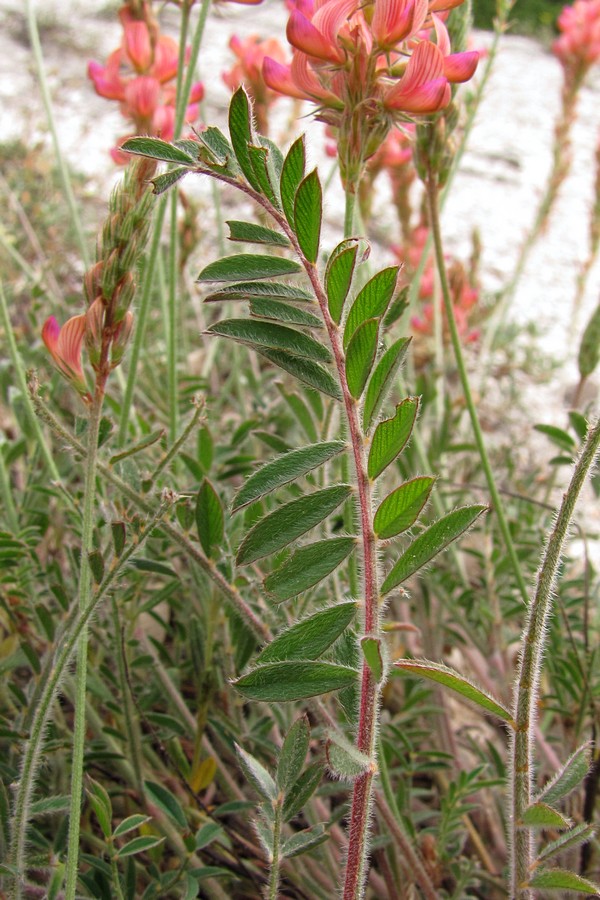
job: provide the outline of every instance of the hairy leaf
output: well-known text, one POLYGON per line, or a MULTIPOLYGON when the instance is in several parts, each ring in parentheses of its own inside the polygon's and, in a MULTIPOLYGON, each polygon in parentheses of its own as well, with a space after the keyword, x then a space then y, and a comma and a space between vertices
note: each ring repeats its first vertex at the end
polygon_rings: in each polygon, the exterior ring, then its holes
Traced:
POLYGON ((249 753, 243 750, 239 745, 235 744, 235 748, 239 758, 241 767, 246 777, 254 787, 261 797, 266 800, 271 801, 277 799, 277 788, 273 777, 257 759, 249 753))
POLYGON ((305 310, 298 308, 292 304, 266 298, 250 299, 250 314, 255 317, 264 318, 297 325, 314 328, 314 327, 321 328, 323 324, 320 318, 305 310))
POLYGON ((237 690, 249 699, 267 702, 284 702, 304 699, 344 688, 355 682, 357 678, 357 671, 347 667, 320 661, 298 661, 294 660, 271 663, 257 668, 233 682, 237 690))
POLYGON ((310 735, 310 727, 308 719, 305 715, 295 721, 289 730, 284 740, 279 756, 276 776, 278 788, 285 793, 292 787, 300 776, 309 747, 310 735))
POLYGON ((254 139, 251 114, 251 107, 249 99, 243 87, 241 85, 234 94, 230 102, 229 111, 229 128, 232 146, 240 168, 247 180, 254 189, 261 192, 261 186, 250 160, 249 145, 254 139))
POLYGON ((371 479, 375 479, 394 461, 404 448, 409 439, 416 419, 419 403, 419 399, 415 397, 409 397, 396 406, 396 411, 393 417, 380 422, 374 432, 368 458, 368 474, 371 479))
POLYGON ((222 258, 211 263, 202 270, 198 277, 198 282, 218 282, 245 281, 249 279, 262 279, 295 274, 301 270, 300 265, 294 261, 281 257, 253 254, 239 254, 222 258))
POLYGON ((126 858, 152 849, 160 845, 166 839, 163 837, 147 835, 134 838, 117 851, 117 858, 126 858))
POLYGON ((307 767, 290 789, 286 793, 283 808, 283 820, 286 822, 295 817, 303 808, 318 787, 322 777, 323 771, 322 763, 316 762, 307 767))
POLYGON ((309 262, 316 263, 318 257, 322 216, 322 193, 321 186, 317 171, 315 170, 305 177, 297 189, 294 205, 294 215, 295 229, 300 247, 304 255, 309 262))
POLYGON ((396 290, 399 267, 393 266, 380 271, 369 280, 360 291, 350 309, 345 327, 343 341, 344 349, 346 349, 356 329, 366 320, 372 318, 380 318, 385 312, 396 290))
POLYGON ((281 199, 284 212, 290 226, 295 230, 294 207, 296 194, 298 187, 304 176, 306 158, 304 134, 291 145, 286 157, 283 166, 280 183, 281 199))
POLYGON ((278 350, 257 348, 259 352, 273 363, 286 371, 304 383, 337 400, 341 399, 341 392, 338 384, 332 374, 317 363, 307 359, 278 350))
POLYGON ((525 810, 522 820, 523 825, 534 828, 555 828, 564 829, 568 828, 572 825, 571 821, 554 808, 544 803, 534 803, 525 810))
POLYGON ((293 355, 322 362, 331 362, 331 353, 322 343, 298 330, 274 323, 241 318, 220 321, 209 327, 206 332, 232 339, 254 347, 265 347, 277 350, 282 350, 293 355))
POLYGON ((371 671, 376 682, 380 682, 383 678, 384 668, 382 650, 382 643, 380 639, 372 637, 366 636, 361 639, 360 643, 364 658, 371 671))
POLYGON ((276 282, 245 282, 229 285, 211 293, 204 298, 204 302, 218 302, 230 300, 248 300, 264 298, 275 300, 279 300, 299 302, 314 302, 311 294, 299 288, 276 282))
POLYGON ((133 137, 124 142, 120 149, 126 152, 147 157, 161 161, 176 163, 189 167, 195 167, 198 161, 184 151, 170 143, 156 137, 133 137))
POLYGON ((352 537, 336 537, 313 543, 300 548, 282 565, 265 579, 264 585, 275 602, 279 603, 294 597, 315 585, 332 573, 349 555, 356 546, 356 539, 352 537))
POLYGON ((221 502, 215 490, 209 480, 205 478, 202 483, 197 495, 195 513, 197 529, 201 545, 206 555, 211 558, 215 550, 219 550, 224 538, 224 518, 221 502))
POLYGON ((327 764, 334 774, 343 778, 353 780, 368 771, 373 763, 367 754, 363 753, 342 734, 336 731, 329 735, 326 745, 327 764))
POLYGON ((394 382, 397 373, 405 358, 411 338, 401 338, 385 351, 378 363, 369 382, 365 397, 363 411, 363 427, 365 432, 370 428, 394 382))
POLYGON ((413 479, 401 485, 383 500, 374 517, 374 529, 377 536, 381 539, 388 539, 405 531, 413 525, 429 498, 435 479, 428 476, 421 476, 413 479))
POLYGON ((325 283, 328 300, 329 313, 336 324, 340 322, 344 304, 348 295, 351 285, 357 257, 358 245, 356 239, 350 239, 342 242, 333 250, 328 262, 325 275, 325 283))
POLYGON ((261 651, 256 660, 258 664, 294 659, 311 660, 317 659, 339 636, 348 626, 356 614, 356 603, 351 601, 338 604, 319 611, 311 616, 300 621, 279 635, 261 651))
POLYGON ((355 399, 359 399, 363 391, 376 357, 379 325, 379 320, 373 318, 365 321, 355 331, 346 351, 346 377, 349 391, 355 399))
POLYGON ((535 798, 537 802, 542 802, 548 804, 553 804, 566 796, 579 786, 586 776, 590 765, 590 745, 586 742, 571 755, 562 768, 544 787, 535 798))
POLYGON ((188 166, 181 166, 156 176, 150 180, 152 187, 152 192, 156 195, 160 195, 169 189, 175 184, 179 182, 189 171, 188 166))
POLYGON ((286 858, 290 858, 298 856, 318 846, 328 840, 329 836, 323 824, 319 823, 307 829, 295 833, 284 841, 282 846, 281 853, 282 857, 286 858))
POLYGON ((250 145, 248 148, 248 155, 250 163, 259 185, 261 194, 269 200, 273 206, 280 208, 280 203, 277 190, 273 181, 269 165, 269 151, 263 146, 250 145))
POLYGON ((290 246, 288 239, 280 233, 269 228, 257 224, 234 220, 227 220, 226 223, 230 228, 229 241, 265 244, 287 247, 290 246))
POLYGON ((528 886, 537 889, 542 888, 546 890, 574 891, 583 894, 596 896, 600 895, 600 886, 572 872, 561 869, 552 869, 550 870, 539 870, 533 875, 529 881, 528 886))
POLYGON ((541 861, 547 860, 566 850, 574 848, 594 838, 595 830, 594 826, 584 822, 576 825, 571 829, 564 833, 554 840, 545 845, 539 854, 538 859, 541 861))

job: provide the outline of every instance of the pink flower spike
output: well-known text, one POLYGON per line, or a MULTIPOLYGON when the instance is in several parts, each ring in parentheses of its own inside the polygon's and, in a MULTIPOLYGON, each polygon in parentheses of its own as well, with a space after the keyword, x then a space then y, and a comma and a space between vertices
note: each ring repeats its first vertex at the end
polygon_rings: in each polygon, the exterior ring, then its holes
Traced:
POLYGON ((422 28, 428 13, 428 5, 427 0, 377 0, 372 22, 372 33, 379 46, 384 49, 393 49, 399 42, 407 39, 415 34, 422 28))
POLYGON ((81 359, 82 346, 86 328, 86 315, 82 314, 70 318, 61 329, 53 315, 47 319, 42 330, 42 339, 59 370, 73 385, 82 395, 88 394, 81 359))
POLYGON ((269 57, 264 58, 262 73, 265 84, 272 90, 285 95, 298 99, 306 99, 306 93, 301 90, 295 83, 291 74, 291 66, 280 63, 269 57))
POLYGON ((286 33, 289 44, 311 57, 334 63, 341 63, 345 57, 338 45, 331 42, 303 15, 297 11, 293 11, 288 22, 286 33))
POLYGON ((471 79, 475 72, 479 61, 479 53, 475 50, 466 52, 448 55, 444 59, 444 74, 450 83, 462 83, 471 79))
POLYGON ((123 47, 124 51, 138 74, 142 74, 146 73, 152 64, 153 59, 153 55, 149 32, 145 22, 131 19, 124 22, 123 47))

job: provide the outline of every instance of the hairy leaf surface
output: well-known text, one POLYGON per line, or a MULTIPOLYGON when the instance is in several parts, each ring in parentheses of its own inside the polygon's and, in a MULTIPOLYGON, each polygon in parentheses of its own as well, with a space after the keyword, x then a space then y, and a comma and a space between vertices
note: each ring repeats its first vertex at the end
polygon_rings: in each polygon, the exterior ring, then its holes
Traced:
POLYGON ((371 318, 362 323, 355 331, 346 351, 346 377, 349 391, 355 399, 359 399, 363 391, 376 357, 379 325, 379 319, 371 318))
POLYGON ((322 216, 322 193, 321 186, 317 171, 315 169, 305 177, 297 189, 294 205, 294 215, 295 229, 300 247, 304 255, 309 262, 315 263, 318 258, 322 216))
POLYGON ((374 529, 377 536, 381 539, 388 539, 405 531, 413 525, 429 498, 435 479, 428 476, 422 476, 411 480, 401 485, 383 500, 374 517, 374 529))
POLYGON ((269 322, 265 322, 253 319, 239 319, 224 320, 214 324, 207 329, 208 333, 230 338, 242 343, 255 347, 259 346, 284 351, 291 354, 322 362, 331 362, 331 353, 324 345, 310 336, 289 327, 269 322))
POLYGON ((304 134, 291 145, 286 157, 283 166, 280 183, 282 206, 290 227, 295 230, 295 224, 294 209, 296 193, 299 185, 304 177, 306 159, 304 134))
POLYGON ((316 362, 281 351, 273 349, 257 348, 258 352, 276 365, 283 369, 307 385, 337 400, 341 399, 341 393, 338 383, 331 373, 316 362))
POLYGON ((340 321, 344 304, 348 295, 352 281, 358 249, 358 242, 353 238, 342 242, 333 250, 328 262, 325 275, 325 283, 328 300, 329 311, 332 318, 338 325, 340 321))
POLYGON ((294 261, 281 257, 253 254, 239 254, 222 258, 211 263, 202 270, 198 277, 198 282, 220 282, 243 281, 255 279, 264 279, 286 275, 292 275, 301 271, 300 265, 294 261))
POLYGON ((396 290, 399 267, 393 266, 380 271, 369 280, 360 291, 350 309, 345 327, 343 341, 344 349, 346 349, 356 329, 366 320, 372 318, 380 318, 385 312, 396 290))
POLYGON ((300 700, 348 687, 356 681, 358 673, 354 669, 322 661, 298 661, 294 660, 267 664, 260 666, 233 682, 237 690, 249 699, 267 702, 282 702, 300 700))
POLYGON ((250 312, 252 316, 274 320, 286 323, 295 324, 306 327, 313 327, 321 328, 323 324, 320 318, 305 310, 299 309, 291 304, 275 300, 264 298, 250 299, 250 312))
POLYGON ((257 664, 293 659, 313 660, 318 658, 340 635, 348 626, 356 615, 357 607, 355 601, 337 604, 319 611, 311 616, 300 621, 279 635, 261 651, 256 660, 257 664))
POLYGON ((394 382, 397 373, 405 358, 411 338, 401 338, 387 349, 377 364, 368 385, 365 397, 363 411, 363 427, 365 432, 370 428, 394 382))
POLYGON ((352 537, 336 537, 313 543, 297 549, 289 559, 267 577, 263 583, 275 602, 282 602, 298 595, 314 586, 333 572, 350 554, 356 546, 356 539, 352 537))
POLYGON ((371 479, 375 479, 394 461, 404 448, 409 439, 416 419, 419 403, 418 397, 409 397, 397 405, 394 416, 380 422, 374 432, 368 458, 368 474, 371 479))
POLYGON ((225 224, 229 226, 230 231, 229 240, 235 242, 244 242, 273 245, 285 247, 290 247, 288 239, 280 233, 264 226, 253 223, 249 223, 236 220, 227 220, 225 224))

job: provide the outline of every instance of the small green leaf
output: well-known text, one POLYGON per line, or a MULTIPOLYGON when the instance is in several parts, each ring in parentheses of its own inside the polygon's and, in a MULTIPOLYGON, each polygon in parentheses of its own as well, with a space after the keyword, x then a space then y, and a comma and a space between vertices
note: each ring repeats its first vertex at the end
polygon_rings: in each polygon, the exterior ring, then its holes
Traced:
POLYGON ((551 442, 561 450, 571 453, 575 451, 576 445, 574 440, 569 433, 558 427, 551 425, 541 424, 534 425, 535 430, 546 435, 551 441, 551 442))
POLYGON ((549 859, 568 849, 572 849, 592 839, 595 833, 595 827, 583 821, 544 846, 538 857, 538 861, 544 861, 549 859))
POLYGON ((198 277, 198 282, 216 282, 245 281, 249 279, 263 279, 285 275, 291 275, 301 271, 300 265, 294 261, 281 257, 253 254, 239 254, 222 258, 211 263, 202 270, 198 277))
POLYGON ((375 479, 394 461, 404 448, 410 437, 417 415, 419 399, 415 397, 409 397, 396 406, 396 411, 393 417, 382 421, 378 424, 373 435, 368 460, 368 474, 370 479, 375 479))
POLYGON ((148 448, 163 438, 166 432, 165 428, 161 428, 155 430, 140 440, 128 445, 118 453, 111 456, 109 461, 111 466, 122 460, 132 456, 148 448))
POLYGON ((150 802, 154 804, 164 813, 177 825, 182 829, 187 830, 188 825, 186 816, 178 800, 171 791, 159 784, 149 781, 145 781, 144 786, 146 794, 150 802))
POLYGON ((265 579, 264 586, 275 602, 279 603, 294 597, 317 584, 333 572, 353 550, 356 545, 356 539, 352 537, 339 537, 316 542, 299 548, 288 560, 265 579))
POLYGON ((326 743, 326 753, 328 766, 335 775, 349 780, 354 780, 369 770, 372 766, 372 762, 368 756, 360 751, 339 732, 331 732, 326 743))
POLYGON ((572 823, 569 819, 565 817, 556 809, 546 804, 537 802, 531 805, 525 810, 522 819, 522 825, 534 828, 554 828, 565 829, 570 827, 572 823))
POLYGON ((263 196, 267 198, 273 206, 280 208, 280 204, 276 190, 272 180, 272 176, 269 165, 269 152, 264 146, 248 145, 248 155, 254 174, 259 185, 259 189, 263 196))
POLYGON ((294 784, 286 793, 283 808, 283 820, 286 822, 295 817, 303 808, 320 784, 323 772, 323 767, 321 763, 317 762, 310 765, 300 776, 294 784))
POLYGON ((189 167, 195 167, 198 161, 192 157, 187 153, 175 146, 156 137, 133 137, 124 142, 121 149, 125 152, 143 156, 162 161, 177 163, 189 167))
POLYGON ((242 749, 239 745, 235 744, 235 748, 239 758, 241 766, 246 777, 254 787, 261 797, 266 800, 272 801, 277 798, 277 787, 273 778, 261 763, 253 756, 242 749))
POLYGON ((405 531, 413 525, 429 498, 435 479, 428 476, 421 476, 413 479, 403 484, 384 499, 377 511, 374 518, 374 530, 379 539, 388 539, 405 531))
POLYGON ((318 846, 328 840, 328 835, 323 824, 318 824, 306 829, 295 833, 284 841, 281 851, 281 856, 287 859, 298 856, 318 846))
POLYGON ((468 679, 453 669, 443 664, 424 659, 401 659, 394 663, 395 667, 409 674, 418 675, 441 684, 454 691, 476 704, 487 712, 493 714, 509 724, 514 725, 513 717, 507 708, 490 695, 475 685, 468 679))
POLYGON ((150 180, 153 194, 160 195, 168 190, 182 179, 189 171, 188 166, 181 166, 156 176, 150 180))
POLYGON ((593 373, 597 366, 600 359, 600 302, 592 315, 584 331, 579 349, 578 360, 578 365, 581 378, 587 378, 593 373))
POLYGON ((289 730, 284 740, 279 756, 276 778, 278 788, 285 793, 292 787, 300 776, 309 747, 310 735, 310 727, 307 716, 305 715, 295 721, 289 730))
POLYGON ((317 468, 347 448, 343 441, 331 441, 305 447, 285 453, 265 465, 248 478, 242 487, 235 496, 232 502, 232 510, 236 511, 281 486, 288 483, 317 468))
POLYGON ((305 384, 337 400, 341 400, 342 396, 338 383, 331 373, 316 362, 278 350, 262 348, 257 348, 258 352, 274 364, 286 371, 305 384))
POLYGON ((223 287, 205 297, 203 302, 219 302, 231 300, 251 300, 255 298, 267 298, 277 300, 300 302, 313 302, 313 296, 302 289, 280 283, 262 282, 244 282, 223 287))
POLYGON ((546 804, 554 804, 570 793, 581 784, 588 772, 590 764, 590 745, 586 742, 571 755, 562 768, 544 787, 535 798, 535 802, 542 802, 546 804))
POLYGON ((410 285, 405 285, 398 293, 388 308, 384 317, 383 322, 384 329, 387 330, 399 319, 408 308, 409 304, 408 296, 410 285))
POLYGON ((348 345, 346 353, 346 378, 349 390, 354 399, 359 399, 363 391, 376 357, 379 325, 379 319, 371 318, 362 323, 355 331, 348 345))
POLYGON ((112 806, 109 794, 102 784, 88 777, 88 798, 100 825, 103 834, 106 838, 110 837, 112 830, 112 806))
POLYGON ((376 682, 380 683, 383 677, 384 669, 381 640, 373 637, 366 636, 361 639, 361 647, 365 661, 371 671, 376 682))
POLYGON ((114 838, 118 838, 131 831, 137 829, 142 825, 150 821, 152 817, 141 814, 133 814, 120 822, 114 830, 113 835, 114 838))
POLYGON ((329 313, 336 324, 340 322, 344 304, 348 295, 351 285, 357 257, 358 245, 356 239, 349 239, 340 243, 332 252, 327 265, 325 276, 325 283, 328 300, 329 313))
POLYGON ((488 509, 484 506, 471 506, 457 509, 447 514, 437 521, 418 536, 401 556, 386 578, 381 588, 383 595, 399 585, 429 562, 451 543, 472 526, 476 519, 488 509))
POLYGON ((301 182, 296 192, 294 207, 294 214, 295 230, 301 250, 308 261, 315 264, 318 258, 322 216, 322 190, 317 171, 313 170, 301 182))
POLYGON ((57 813, 67 812, 70 807, 70 800, 69 795, 55 795, 57 796, 44 797, 32 803, 30 809, 30 814, 32 818, 44 815, 51 815, 57 813))
POLYGON ((163 837, 149 835, 137 837, 130 841, 117 851, 116 858, 126 858, 144 852, 154 848, 161 844, 166 839, 163 837))
POLYGON ((208 557, 212 557, 215 550, 219 551, 224 537, 224 516, 220 499, 210 481, 205 478, 202 483, 197 495, 195 511, 196 522, 199 539, 204 552, 208 557))
POLYGON ((251 315, 256 317, 270 319, 281 322, 298 325, 306 327, 313 327, 321 328, 323 324, 320 318, 307 311, 298 308, 292 304, 264 298, 250 299, 250 311, 251 315))
POLYGON ((318 439, 317 429, 311 411, 299 393, 291 393, 287 391, 281 383, 277 383, 276 387, 295 417, 310 442, 317 443, 318 439))
POLYGON ((94 582, 97 584, 101 584, 104 574, 104 560, 100 550, 93 550, 88 555, 89 566, 91 571, 94 582))
POLYGON ((405 358, 411 338, 401 338, 385 351, 378 363, 369 382, 365 397, 363 411, 363 427, 365 432, 370 428, 394 382, 397 373, 405 358))
POLYGON ((308 660, 317 659, 340 635, 350 624, 356 613, 356 603, 351 601, 337 604, 322 610, 300 621, 280 634, 258 654, 256 662, 261 665, 272 662, 295 659, 308 660))
POLYGON ((222 836, 224 832, 222 827, 216 823, 212 822, 207 822, 199 828, 195 836, 194 846, 196 851, 203 849, 222 836))
POLYGON ((236 242, 243 242, 265 244, 286 247, 290 246, 289 240, 282 234, 266 227, 257 224, 234 220, 225 220, 230 229, 229 240, 236 242))
POLYGON ((224 320, 216 323, 207 329, 208 333, 230 338, 253 347, 266 347, 270 349, 281 350, 287 353, 320 362, 331 362, 331 352, 320 342, 298 330, 274 323, 241 318, 224 320))
POLYGON ((350 309, 345 327, 343 341, 344 349, 346 349, 357 328, 366 320, 372 318, 380 318, 385 312, 395 293, 399 270, 398 266, 393 266, 380 271, 368 281, 360 291, 350 309))
POLYGON ((285 504, 260 520, 248 533, 240 545, 237 555, 237 565, 245 565, 276 552, 286 546, 294 540, 320 523, 351 495, 353 489, 347 485, 336 485, 310 494, 285 504))
POLYGON ((240 168, 250 185, 256 190, 261 192, 261 186, 250 160, 249 146, 254 140, 252 121, 251 104, 243 86, 240 86, 231 98, 229 109, 229 128, 232 146, 240 168))
POLYGON ((528 887, 536 889, 542 888, 548 890, 575 891, 575 892, 595 896, 600 896, 600 887, 587 879, 567 870, 559 869, 552 869, 550 870, 540 870, 529 880, 528 887))
POLYGON ((291 145, 286 157, 283 166, 280 183, 281 197, 284 212, 290 226, 295 230, 294 207, 296 194, 298 187, 304 176, 306 158, 304 134, 291 145))
POLYGON ((273 663, 257 667, 232 683, 241 694, 249 699, 266 702, 284 702, 304 699, 344 688, 354 683, 358 677, 355 669, 320 661, 298 661, 294 660, 273 663))

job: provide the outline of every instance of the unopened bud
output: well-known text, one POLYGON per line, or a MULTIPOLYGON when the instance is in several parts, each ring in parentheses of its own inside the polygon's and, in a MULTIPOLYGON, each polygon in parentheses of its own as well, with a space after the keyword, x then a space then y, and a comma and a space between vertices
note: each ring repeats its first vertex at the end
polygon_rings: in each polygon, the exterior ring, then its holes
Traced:
POLYGON ((111 348, 111 365, 114 369, 121 362, 132 332, 134 319, 132 311, 128 311, 119 325, 115 332, 111 348))
POLYGON ((119 251, 114 249, 105 261, 102 276, 102 294, 108 301, 112 296, 113 292, 121 276, 121 264, 119 251))
POLYGON ((115 288, 112 297, 111 302, 113 321, 117 323, 121 322, 127 314, 135 293, 135 280, 132 272, 127 272, 121 279, 115 288))
POLYGON ((84 290, 88 305, 91 305, 102 292, 101 288, 103 263, 100 261, 86 271, 83 282, 84 284, 84 290))
POLYGON ((90 306, 85 315, 85 343, 91 365, 95 370, 100 363, 101 357, 103 335, 105 306, 101 297, 98 297, 90 306))

